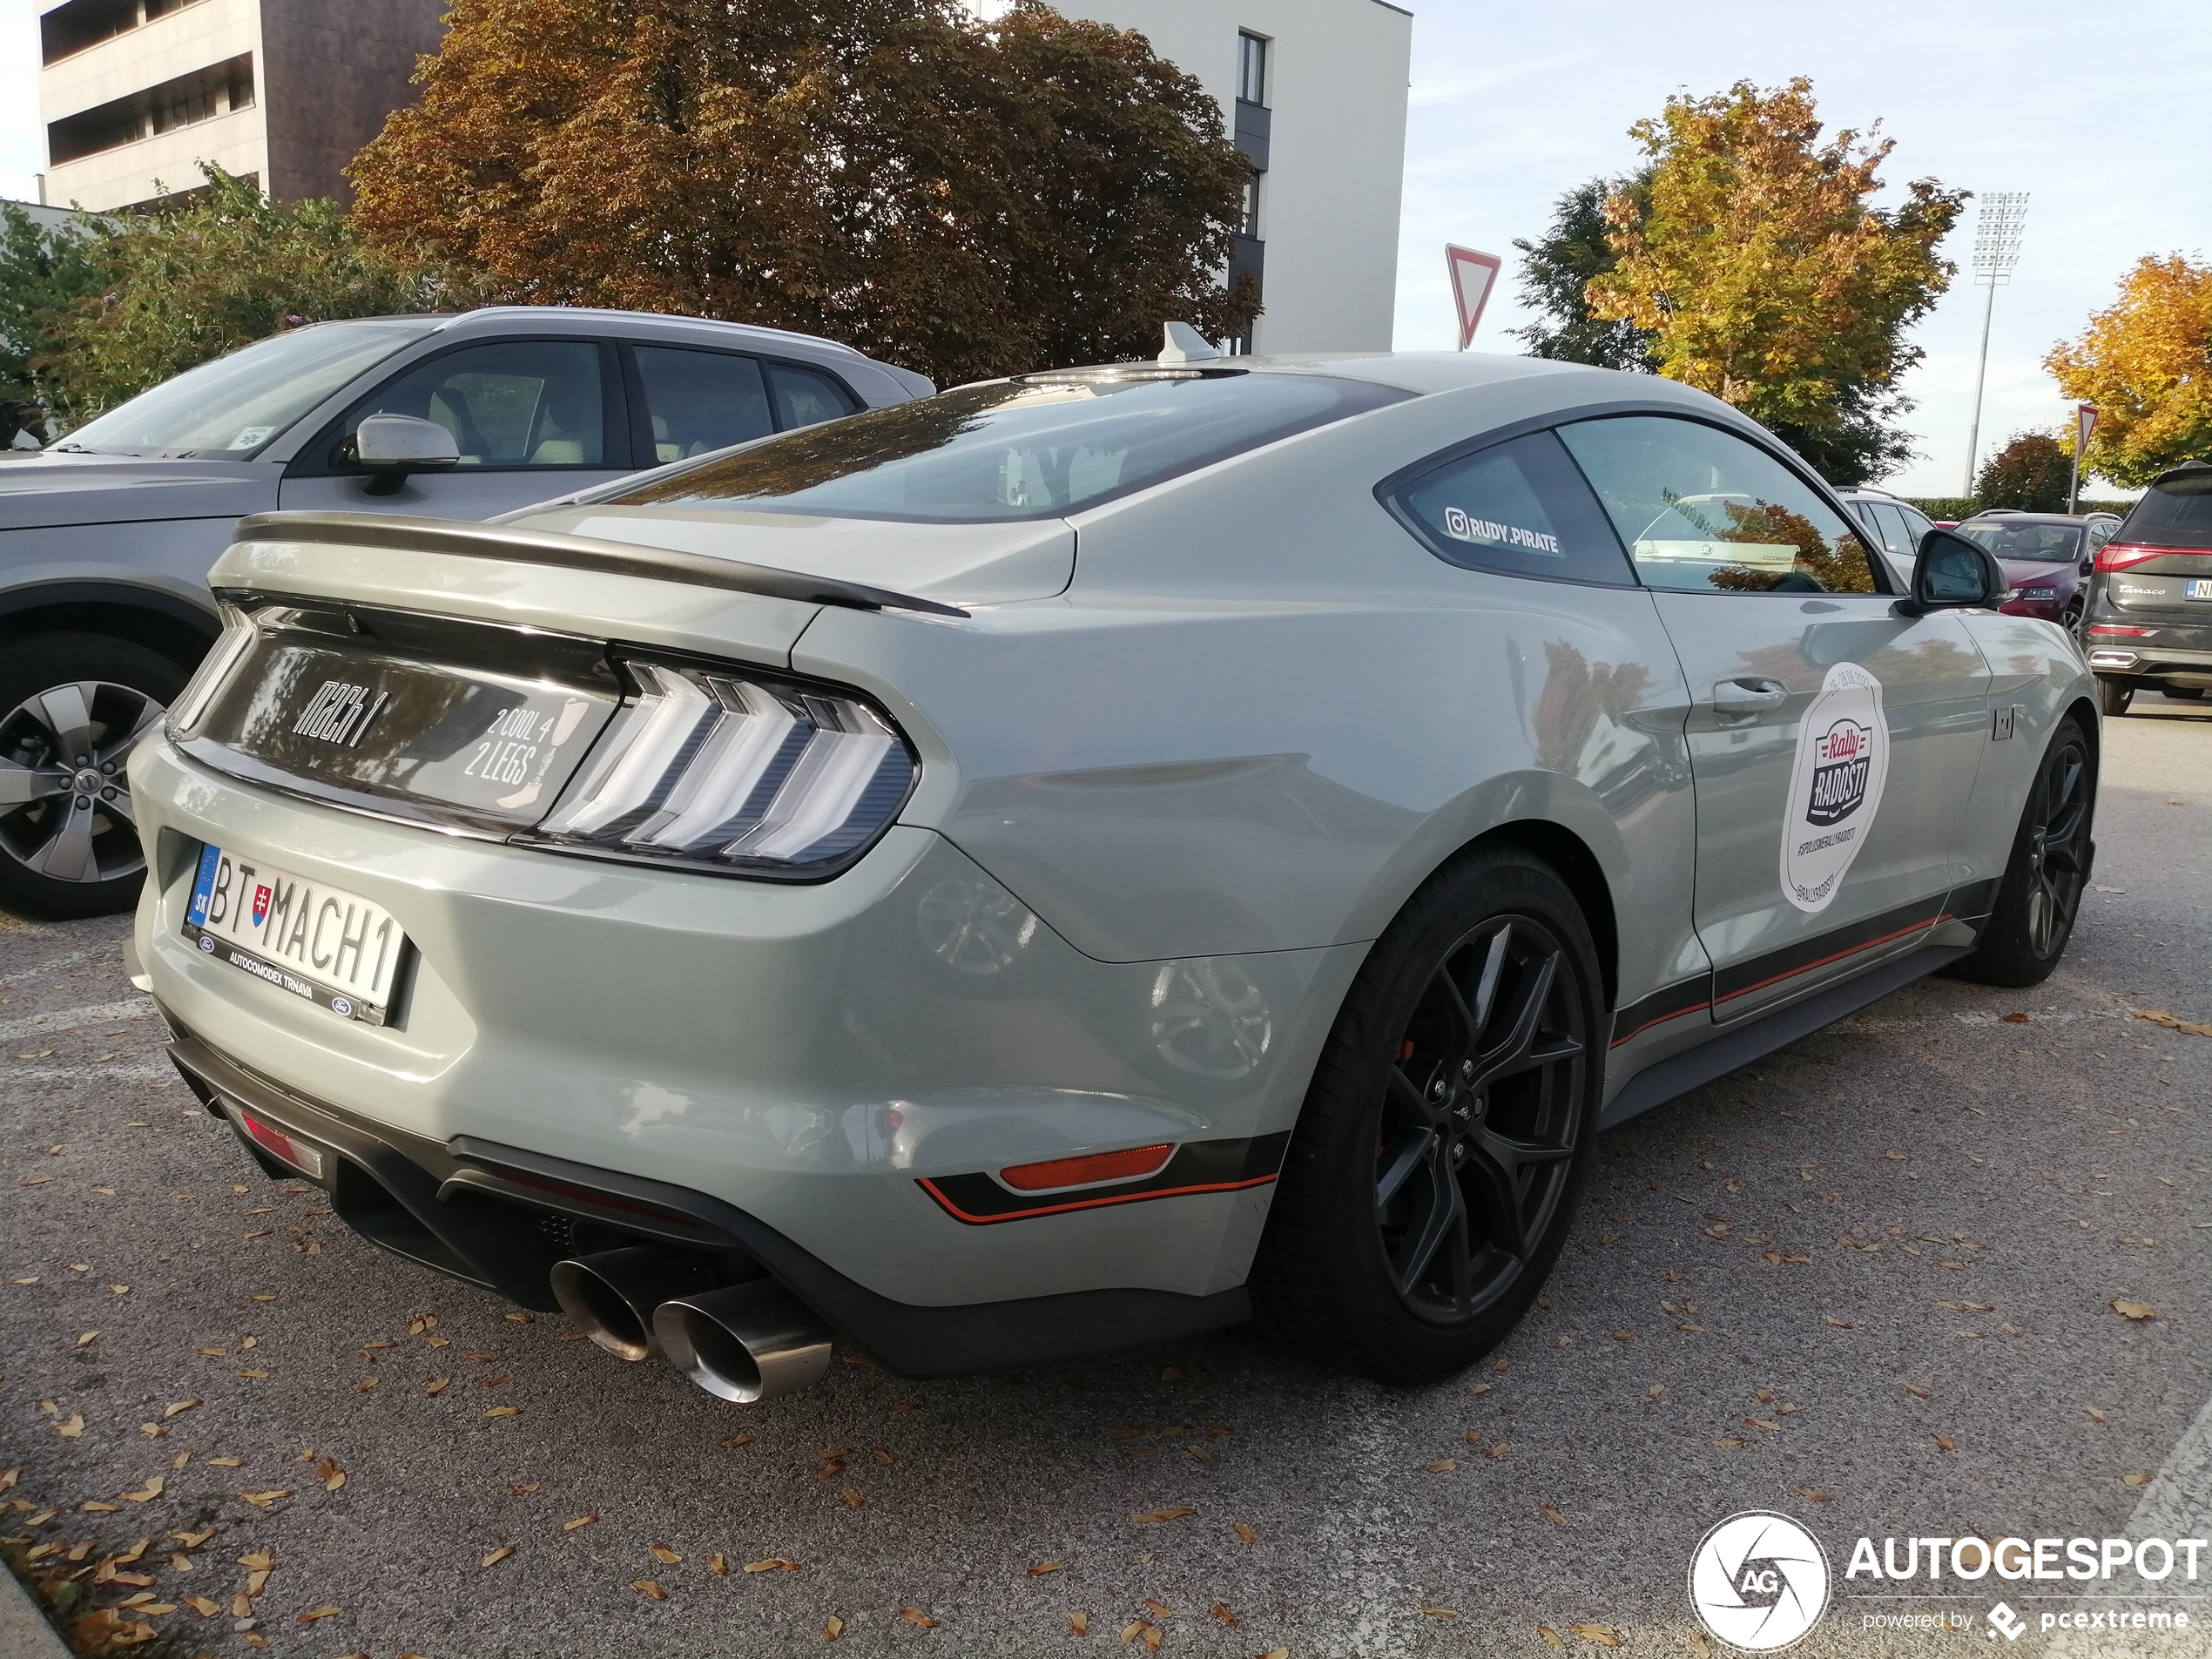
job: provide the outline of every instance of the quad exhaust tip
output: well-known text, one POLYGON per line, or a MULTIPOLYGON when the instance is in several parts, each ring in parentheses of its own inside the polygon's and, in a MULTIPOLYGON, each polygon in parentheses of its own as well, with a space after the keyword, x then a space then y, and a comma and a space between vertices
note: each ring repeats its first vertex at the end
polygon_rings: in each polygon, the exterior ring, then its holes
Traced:
POLYGON ((561 1308, 597 1346, 629 1362, 641 1361, 661 1351, 655 1339, 654 1310, 670 1298, 711 1287, 716 1275, 706 1264, 669 1251, 645 1247, 629 1247, 556 1262, 550 1272, 550 1286, 561 1308))
POLYGON ((746 1405, 797 1392, 819 1380, 827 1371, 832 1355, 832 1334, 813 1312, 773 1280, 763 1278, 732 1286, 672 1298, 658 1305, 652 1317, 653 1340, 659 1350, 698 1385, 722 1399, 746 1405))

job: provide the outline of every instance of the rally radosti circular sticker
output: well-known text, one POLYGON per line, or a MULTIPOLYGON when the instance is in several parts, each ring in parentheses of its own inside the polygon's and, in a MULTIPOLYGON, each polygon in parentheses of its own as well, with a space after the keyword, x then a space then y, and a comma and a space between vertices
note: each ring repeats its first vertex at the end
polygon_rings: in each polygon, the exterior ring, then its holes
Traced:
POLYGON ((1785 810, 1780 854, 1780 880, 1785 897, 1798 909, 1815 914, 1829 906, 1861 848, 1878 812, 1888 766, 1890 741, 1879 679, 1861 666, 1846 661, 1831 667, 1800 727, 1785 810))

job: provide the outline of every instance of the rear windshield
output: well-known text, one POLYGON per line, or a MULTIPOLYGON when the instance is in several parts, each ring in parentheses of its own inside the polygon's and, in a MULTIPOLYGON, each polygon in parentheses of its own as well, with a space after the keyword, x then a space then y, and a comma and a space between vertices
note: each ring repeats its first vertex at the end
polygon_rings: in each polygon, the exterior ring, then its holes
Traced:
POLYGON ((701 504, 831 516, 955 523, 1043 519, 1095 505, 1289 435, 1407 398, 1410 393, 1360 381, 1320 375, 1213 372, 1170 375, 1138 372, 1124 376, 1041 376, 972 386, 765 440, 696 465, 654 475, 634 487, 598 499, 625 505, 701 504))
POLYGON ((2084 527, 2074 524, 2025 523, 1970 521, 1958 526, 1959 533, 1974 541, 2001 559, 2060 563, 2078 557, 2084 527))
POLYGON ((2118 542, 2196 549, 2212 549, 2212 467, 2164 481, 2151 487, 2134 506, 2113 540, 2118 542))

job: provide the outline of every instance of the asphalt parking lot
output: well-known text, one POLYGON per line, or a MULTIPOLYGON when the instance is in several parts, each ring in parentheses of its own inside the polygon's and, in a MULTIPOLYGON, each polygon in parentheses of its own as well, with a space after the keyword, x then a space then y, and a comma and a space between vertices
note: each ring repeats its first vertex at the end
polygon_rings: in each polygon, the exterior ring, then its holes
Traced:
MULTIPOLYGON (((1797 1652, 1847 1655, 1989 1649, 1989 1584, 1952 1602, 1910 1604, 1842 1570, 1856 1537, 2212 1532, 2212 1035, 2141 1016, 2212 1026, 2212 714, 2151 697, 2108 726, 2095 890, 2060 974, 2031 995, 1927 981, 1608 1137, 1595 1195, 1541 1309, 1489 1364, 1450 1386, 1403 1392, 1323 1376, 1242 1332, 1078 1365, 943 1384, 907 1384, 850 1354, 819 1389, 760 1408, 725 1406, 661 1365, 624 1366, 563 1328, 375 1251, 333 1223, 314 1192, 270 1184, 167 1069, 151 1007, 123 977, 120 920, 0 931, 0 1538, 19 1572, 58 1588, 88 1644, 116 1633, 157 1655, 779 1656, 818 1650, 1023 1656, 1064 1650, 1312 1656, 1703 1652, 1683 1585, 1699 1535, 1736 1510, 1778 1509, 1822 1538, 1837 1575, 1836 1608, 1797 1652), (1865 1621, 1916 1605, 1972 1615, 1960 1634, 1885 1634, 1865 1621)), ((2212 1616, 2212 1564, 2155 1605, 2212 1616)), ((2023 1613, 2076 1600, 2064 1584, 2000 1587, 2023 1613)), ((2193 1630, 2143 1647, 2162 1656, 2212 1652, 2193 1630)), ((2034 1630, 2006 1652, 2061 1651, 2034 1630)))

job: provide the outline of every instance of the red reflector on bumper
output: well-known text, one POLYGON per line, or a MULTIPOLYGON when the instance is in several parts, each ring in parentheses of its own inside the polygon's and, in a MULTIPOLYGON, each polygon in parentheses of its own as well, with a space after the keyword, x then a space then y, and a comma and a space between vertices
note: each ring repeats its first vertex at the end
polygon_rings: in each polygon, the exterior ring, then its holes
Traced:
POLYGON ((2090 636, 2138 637, 2152 636, 2155 631, 2150 628, 2100 624, 2090 626, 2087 631, 2090 636))
POLYGON ((1038 1191, 1151 1176, 1165 1167, 1174 1150, 1173 1145, 1163 1144, 1014 1166, 1001 1170, 1001 1179, 1008 1185, 1021 1191, 1038 1191))
POLYGON ((239 1121, 252 1140, 275 1158, 317 1180, 324 1174, 324 1157, 320 1150, 296 1141, 293 1137, 247 1112, 239 1111, 239 1121))

